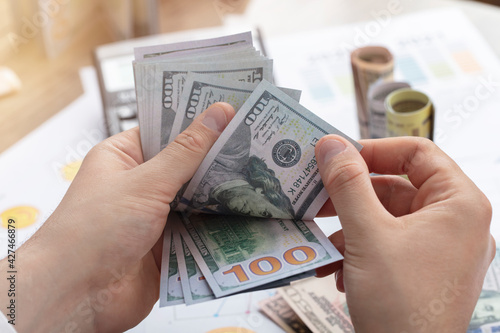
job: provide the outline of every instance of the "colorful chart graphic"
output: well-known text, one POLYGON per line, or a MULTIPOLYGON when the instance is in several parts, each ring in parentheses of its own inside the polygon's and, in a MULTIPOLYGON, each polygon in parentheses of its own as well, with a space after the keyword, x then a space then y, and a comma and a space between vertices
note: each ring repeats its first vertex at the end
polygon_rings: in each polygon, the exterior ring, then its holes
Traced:
POLYGON ((83 161, 82 160, 78 160, 67 164, 61 168, 61 172, 64 179, 71 182, 75 177, 79 170, 83 161))
POLYGON ((34 224, 38 220, 39 212, 36 208, 29 206, 17 206, 12 208, 5 210, 0 216, 2 223, 2 227, 7 228, 9 219, 15 220, 15 225, 16 229, 28 227, 34 224))
POLYGON ((239 327, 223 327, 225 328, 220 328, 206 332, 209 333, 256 333, 253 331, 245 328, 239 327))

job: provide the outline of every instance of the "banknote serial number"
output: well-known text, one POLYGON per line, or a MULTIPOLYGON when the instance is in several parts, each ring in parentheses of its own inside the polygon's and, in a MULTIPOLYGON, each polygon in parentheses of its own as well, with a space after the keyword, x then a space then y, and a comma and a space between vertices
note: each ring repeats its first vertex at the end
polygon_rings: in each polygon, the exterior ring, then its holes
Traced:
POLYGON ((7 293, 8 298, 7 311, 8 322, 13 325, 15 325, 16 315, 16 281, 17 277, 16 262, 16 223, 14 219, 8 219, 7 230, 8 228, 7 255, 8 268, 7 273, 7 279, 9 282, 7 293))
POLYGON ((291 195, 294 195, 299 188, 304 185, 304 183, 308 178, 312 172, 316 169, 317 165, 317 162, 314 156, 301 173, 292 184, 288 191, 291 195))
POLYGON ((314 260, 317 256, 316 251, 312 248, 308 246, 300 246, 287 250, 283 255, 283 259, 272 256, 262 257, 254 260, 247 265, 238 264, 233 266, 228 270, 221 273, 224 275, 228 275, 233 274, 240 283, 245 282, 250 280, 252 276, 259 277, 271 274, 276 273, 282 269, 284 264, 283 261, 287 264, 293 266, 302 265, 314 260))

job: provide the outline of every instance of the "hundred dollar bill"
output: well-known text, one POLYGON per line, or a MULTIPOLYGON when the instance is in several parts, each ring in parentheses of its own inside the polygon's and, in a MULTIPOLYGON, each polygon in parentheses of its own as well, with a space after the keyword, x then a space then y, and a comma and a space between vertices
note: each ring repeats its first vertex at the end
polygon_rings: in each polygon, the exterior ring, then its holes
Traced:
POLYGON ((312 220, 329 197, 321 180, 313 148, 322 136, 330 133, 342 135, 348 139, 360 150, 360 145, 329 124, 312 113, 267 81, 262 81, 247 100, 211 149, 185 190, 177 209, 220 214, 236 214, 263 217, 312 220))
POLYGON ((348 333, 354 333, 354 329, 351 322, 345 307, 345 299, 343 295, 335 289, 336 283, 333 276, 323 278, 319 279, 315 277, 298 282, 284 288, 278 289, 278 294, 283 297, 288 304, 303 321, 312 332, 317 333, 337 333, 341 332, 348 333))
POLYGON ((171 136, 171 131, 180 99, 188 72, 194 72, 231 80, 257 83, 265 79, 269 80, 272 79, 272 60, 264 59, 259 59, 250 61, 204 64, 166 63, 160 63, 156 64, 155 77, 154 81, 160 83, 155 86, 152 99, 154 100, 151 111, 151 119, 156 120, 154 129, 152 129, 153 145, 152 151, 157 153, 167 145, 171 136))
MULTIPOLYGON (((216 78, 212 75, 202 74, 190 72, 187 76, 171 131, 169 142, 170 142, 190 125, 194 119, 212 104, 218 102, 225 102, 231 104, 237 112, 243 104, 257 86, 257 82, 253 83, 240 81, 216 78)), ((301 91, 284 88, 279 88, 295 100, 299 102, 301 91)))
POLYGON ((232 35, 209 39, 200 40, 183 42, 168 44, 135 48, 134 52, 136 60, 151 58, 157 58, 165 55, 180 54, 184 55, 188 54, 199 53, 212 49, 222 49, 242 45, 252 45, 252 36, 250 31, 243 33, 232 35))
POLYGON ((175 230, 173 237, 175 243, 177 259, 180 274, 180 278, 184 297, 184 301, 186 305, 194 304, 214 299, 215 297, 206 280, 195 261, 190 251, 179 232, 175 230))
POLYGON ((265 314, 278 325, 288 333, 310 333, 312 332, 288 304, 281 295, 277 294, 272 297, 259 302, 260 310, 265 314))
POLYGON ((293 276, 342 259, 341 255, 313 221, 308 222, 289 220, 268 219, 240 216, 192 215, 182 214, 183 228, 179 228, 183 237, 216 297, 220 297, 240 292, 293 276))
POLYGON ((354 50, 351 54, 351 61, 358 114, 358 120, 360 131, 360 135, 362 139, 370 138, 372 130, 370 121, 371 117, 368 107, 368 91, 372 85, 378 83, 386 81, 392 81, 393 76, 394 62, 393 57, 389 50, 380 46, 366 46, 354 50))
POLYGON ((154 145, 152 134, 153 134, 153 123, 150 111, 153 109, 155 80, 154 82, 156 64, 141 64, 133 63, 135 86, 137 104, 138 118, 140 131, 141 143, 144 159, 148 160, 158 153, 153 151, 154 145))
POLYGON ((160 285, 160 307, 162 307, 184 303, 184 298, 178 267, 175 245, 172 236, 172 231, 171 227, 178 218, 178 213, 170 212, 164 232, 162 259, 160 285))
POLYGON ((212 58, 212 64, 168 62, 155 63, 151 62, 137 62, 133 63, 138 110, 138 115, 141 137, 141 141, 144 158, 148 160, 158 153, 168 142, 176 111, 179 100, 187 74, 190 70, 197 71, 210 75, 228 78, 234 80, 246 80, 257 83, 263 78, 272 78, 272 61, 263 58, 259 59, 242 59, 238 61, 222 62, 214 62, 219 58, 212 58))

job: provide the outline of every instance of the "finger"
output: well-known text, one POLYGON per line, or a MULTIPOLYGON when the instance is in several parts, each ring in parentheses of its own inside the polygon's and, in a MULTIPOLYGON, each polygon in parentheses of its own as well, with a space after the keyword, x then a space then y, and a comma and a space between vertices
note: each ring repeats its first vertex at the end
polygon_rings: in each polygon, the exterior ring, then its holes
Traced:
POLYGON ((335 272, 336 286, 338 291, 341 292, 345 293, 345 290, 343 278, 343 268, 341 268, 335 272))
POLYGON ((321 278, 328 276, 335 273, 340 269, 343 267, 343 260, 340 260, 340 261, 320 267, 316 268, 316 277, 321 278))
POLYGON ((329 194, 346 235, 367 236, 371 234, 372 221, 377 221, 382 219, 388 214, 380 202, 373 188, 366 164, 357 150, 349 141, 342 137, 337 135, 329 135, 324 137, 317 143, 315 151, 319 169, 323 183, 329 194))
POLYGON ((216 140, 235 114, 233 107, 226 103, 215 103, 197 117, 189 127, 175 138, 175 140, 156 156, 142 165, 143 169, 142 172, 147 174, 140 179, 149 179, 148 185, 162 192, 166 201, 171 202, 182 185, 189 181, 194 174, 216 140))
POLYGON ((460 170, 454 161, 444 153, 431 141, 427 139, 416 137, 398 137, 373 140, 363 140, 359 142, 364 146, 361 153, 369 168, 370 172, 382 174, 407 175, 412 183, 417 189, 421 187, 424 182, 437 173, 441 175, 448 175, 454 171, 456 172, 460 170))
POLYGON ((163 250, 163 246, 164 232, 162 232, 159 238, 151 250, 156 264, 158 268, 158 271, 161 271, 162 254, 163 250))
MULTIPOLYGON (((378 198, 386 210, 394 216, 398 217, 409 213, 411 204, 417 192, 417 190, 409 181, 398 176, 387 176, 377 175, 371 177, 372 185, 378 198)), ((320 210, 317 215, 317 217, 321 217, 336 216, 337 214, 334 206, 330 199, 327 201, 320 210)))
POLYGON ((332 201, 329 199, 328 199, 319 211, 316 217, 323 217, 336 216, 337 214, 333 205, 332 201))
MULTIPOLYGON (((316 269, 316 277, 324 277, 330 275, 334 273, 343 267, 343 260, 324 266, 320 267, 316 269)), ((337 249, 343 256, 345 252, 345 241, 343 231, 339 230, 333 234, 328 237, 331 242, 337 249)))
POLYGON ((377 176, 371 176, 372 185, 376 193, 378 198, 386 210, 395 217, 399 217, 411 213, 411 206, 418 190, 407 180, 399 176, 393 176, 389 175, 385 176, 377 176))
POLYGON ((130 170, 143 163, 143 158, 142 154, 140 136, 138 127, 119 133, 101 142, 91 149, 86 156, 79 172, 87 172, 91 174, 101 173, 103 170, 110 171, 130 170), (99 162, 97 163, 92 163, 93 159, 99 162))

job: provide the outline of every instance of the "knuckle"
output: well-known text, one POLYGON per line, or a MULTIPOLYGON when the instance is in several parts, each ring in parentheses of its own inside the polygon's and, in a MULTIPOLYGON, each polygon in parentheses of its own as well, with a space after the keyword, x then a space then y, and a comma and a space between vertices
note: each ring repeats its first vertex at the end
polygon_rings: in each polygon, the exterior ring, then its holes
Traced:
POLYGON ((332 188, 337 191, 341 190, 346 187, 355 185, 356 183, 361 182, 364 178, 365 170, 362 166, 355 162, 349 162, 342 165, 337 166, 332 170, 328 174, 323 184, 328 188, 332 188))
POLYGON ((414 149, 402 166, 403 174, 407 174, 409 170, 418 168, 425 164, 427 164, 434 154, 437 146, 430 140, 426 138, 418 137, 412 137, 408 139, 414 144, 414 149))
POLYGON ((113 144, 109 141, 112 140, 108 138, 108 139, 101 142, 97 144, 89 150, 87 154, 86 153, 86 158, 93 158, 99 157, 101 153, 102 154, 107 152, 112 149, 113 144))
POLYGON ((190 130, 188 129, 179 134, 173 142, 173 144, 179 147, 184 151, 186 151, 190 153, 199 154, 205 153, 207 149, 207 144, 208 140, 203 134, 198 132, 194 130, 190 130))

